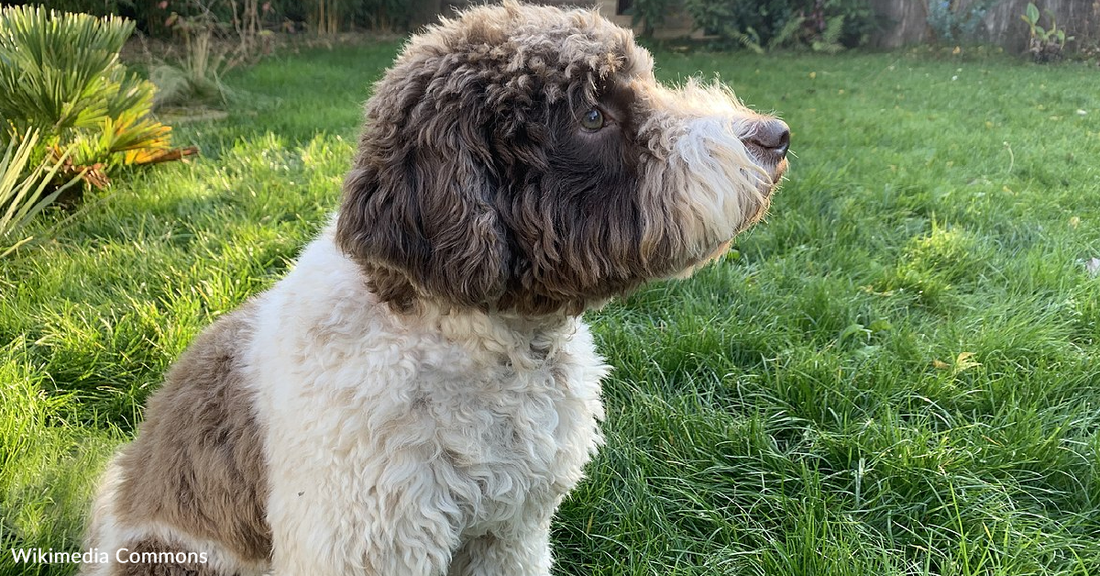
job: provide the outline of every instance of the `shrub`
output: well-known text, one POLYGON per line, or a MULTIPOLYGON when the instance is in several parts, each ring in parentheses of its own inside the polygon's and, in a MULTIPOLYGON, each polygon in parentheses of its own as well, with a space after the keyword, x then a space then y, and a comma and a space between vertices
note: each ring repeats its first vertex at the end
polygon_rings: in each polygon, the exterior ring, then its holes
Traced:
POLYGON ((253 42, 244 40, 248 37, 242 34, 236 45, 226 39, 226 28, 218 19, 214 12, 203 2, 191 2, 201 10, 197 16, 184 16, 174 13, 168 21, 182 41, 183 56, 173 62, 156 60, 150 67, 149 76, 157 88, 154 106, 200 104, 208 104, 219 100, 223 105, 227 102, 230 91, 221 81, 222 75, 252 53, 253 42))
POLYGON ((628 12, 631 16, 632 20, 632 26, 636 27, 641 23, 643 27, 642 36, 652 36, 654 28, 663 24, 666 15, 676 2, 676 0, 636 0, 628 12))
POLYGON ((749 0, 685 0, 685 9, 693 18, 695 26, 726 41, 730 45, 742 44, 750 47, 765 45, 781 30, 784 25, 797 12, 794 6, 799 0, 769 0, 761 3, 749 0))
POLYGON ((355 21, 369 30, 387 32, 399 31, 408 29, 412 12, 412 2, 405 0, 360 0, 357 4, 355 12, 355 21))
POLYGON ((978 40, 978 31, 989 9, 1001 0, 976 0, 964 6, 957 0, 929 0, 927 22, 938 40, 945 42, 974 42, 978 40))
POLYGON ((819 0, 814 3, 817 7, 809 13, 816 16, 815 28, 824 34, 828 29, 830 20, 843 17, 843 24, 836 40, 845 47, 856 47, 867 43, 872 35, 878 27, 874 10, 871 6, 869 0, 819 0))
POLYGON ((36 129, 41 131, 41 141, 32 160, 41 161, 49 151, 73 150, 65 172, 83 174, 85 181, 105 186, 107 172, 118 166, 159 162, 178 157, 182 152, 170 150, 170 129, 150 116, 155 88, 153 84, 127 71, 119 61, 118 52, 133 30, 133 22, 112 16, 100 19, 86 14, 59 13, 32 6, 14 6, 0 10, 0 93, 6 94, 0 101, 0 145, 7 145, 20 135, 36 129))
MULTIPOLYGON (((121 16, 134 21, 137 29, 149 37, 170 39, 174 34, 169 20, 173 14, 184 17, 198 16, 203 10, 191 0, 140 0, 43 0, 35 3, 59 12, 84 13, 102 17, 110 15, 121 16)), ((210 3, 219 20, 241 24, 252 24, 248 20, 250 16, 258 12, 257 0, 218 0, 210 3)), ((265 14, 295 14, 301 2, 294 0, 269 0, 263 3, 265 14)))
POLYGON ((811 48, 817 51, 833 52, 844 46, 852 47, 864 44, 875 27, 874 13, 867 0, 768 0, 764 1, 746 0, 685 0, 684 7, 694 20, 696 27, 719 37, 725 46, 741 45, 759 52, 777 47, 811 48))

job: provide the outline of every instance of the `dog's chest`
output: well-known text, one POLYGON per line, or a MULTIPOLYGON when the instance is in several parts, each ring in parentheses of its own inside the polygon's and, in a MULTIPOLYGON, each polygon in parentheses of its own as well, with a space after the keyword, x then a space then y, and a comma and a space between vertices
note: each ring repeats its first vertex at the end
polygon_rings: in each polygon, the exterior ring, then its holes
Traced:
POLYGON ((536 522, 540 519, 525 517, 549 511, 581 479, 583 467, 600 442, 598 420, 603 417, 599 399, 599 380, 604 369, 593 349, 575 348, 559 350, 523 367, 504 360, 491 366, 473 364, 461 351, 438 348, 423 360, 420 379, 433 384, 421 389, 414 408, 432 429, 441 454, 437 470, 454 477, 447 481, 463 513, 466 533, 500 530, 500 525, 536 522))
POLYGON ((607 371, 588 330, 578 319, 568 319, 548 328, 524 326, 521 321, 499 319, 476 313, 408 320, 394 316, 380 306, 362 306, 361 282, 347 282, 326 305, 292 306, 287 303, 314 295, 302 266, 264 306, 268 311, 252 345, 258 412, 267 432, 266 443, 273 502, 293 502, 306 511, 309 495, 328 506, 327 514, 367 531, 393 510, 430 508, 448 518, 465 538, 487 533, 503 536, 510 529, 546 522, 563 495, 581 479, 583 467, 601 442, 597 422, 603 418, 598 385, 607 371))

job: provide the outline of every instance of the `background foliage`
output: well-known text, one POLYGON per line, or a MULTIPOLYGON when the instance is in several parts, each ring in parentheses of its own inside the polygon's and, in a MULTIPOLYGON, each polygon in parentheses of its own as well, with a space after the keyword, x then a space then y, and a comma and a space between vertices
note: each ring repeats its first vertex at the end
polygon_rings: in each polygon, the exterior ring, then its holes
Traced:
MULTIPOLYGON (((407 29, 415 1, 399 0, 270 0, 262 3, 265 26, 275 29, 332 33, 351 30, 398 31, 407 29)), ((172 25, 166 24, 174 13, 182 17, 195 17, 209 10, 221 23, 232 24, 235 12, 239 15, 246 0, 166 0, 162 1, 140 0, 45 0, 42 4, 48 8, 101 15, 117 14, 134 20, 142 32, 158 37, 173 37, 172 25)))
POLYGON ((41 131, 42 145, 35 155, 36 161, 63 149, 72 151, 73 172, 83 171, 87 181, 104 186, 107 172, 121 165, 146 164, 164 159, 169 152, 169 128, 151 117, 155 86, 127 69, 119 60, 119 51, 133 29, 133 22, 113 16, 98 18, 85 14, 62 14, 37 7, 21 6, 0 10, 0 91, 6 96, 0 100, 0 144, 33 130, 41 131))
POLYGON ((928 24, 935 35, 936 40, 949 43, 954 42, 973 43, 979 40, 978 33, 983 20, 990 9, 1001 0, 975 0, 963 6, 958 0, 928 0, 928 24))
POLYGON ((157 163, 180 158, 186 152, 170 148, 170 128, 151 116, 155 88, 152 83, 127 70, 119 61, 119 51, 133 30, 133 22, 114 16, 99 18, 86 14, 60 13, 33 6, 13 6, 0 9, 0 113, 0 149, 7 150, 0 171, 0 255, 5 255, 28 239, 13 236, 78 179, 100 188, 108 186, 109 176, 123 167, 157 163))
POLYGON ((696 26, 708 33, 718 35, 727 46, 751 43, 757 46, 812 46, 814 41, 826 40, 828 44, 840 44, 847 47, 859 46, 867 42, 876 25, 874 15, 868 0, 769 0, 762 2, 747 0, 684 0, 684 8, 693 18, 696 26), (836 31, 827 34, 831 21, 836 31))

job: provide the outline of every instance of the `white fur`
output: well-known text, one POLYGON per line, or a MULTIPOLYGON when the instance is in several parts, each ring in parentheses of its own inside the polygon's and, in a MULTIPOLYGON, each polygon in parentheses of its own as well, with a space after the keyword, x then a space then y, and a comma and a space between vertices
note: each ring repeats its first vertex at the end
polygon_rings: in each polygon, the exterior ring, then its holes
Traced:
POLYGON ((260 299, 256 337, 249 347, 259 419, 265 427, 271 491, 268 512, 274 539, 275 575, 428 575, 445 573, 452 560, 452 550, 459 549, 454 574, 547 574, 549 570, 548 530, 551 517, 562 497, 582 478, 582 467, 601 442, 596 422, 602 417, 598 383, 608 369, 596 354, 589 331, 577 318, 527 319, 480 313, 433 310, 411 317, 398 317, 374 300, 357 266, 335 249, 330 229, 304 251, 295 271, 260 299), (475 564, 465 557, 470 549, 478 549, 475 564))

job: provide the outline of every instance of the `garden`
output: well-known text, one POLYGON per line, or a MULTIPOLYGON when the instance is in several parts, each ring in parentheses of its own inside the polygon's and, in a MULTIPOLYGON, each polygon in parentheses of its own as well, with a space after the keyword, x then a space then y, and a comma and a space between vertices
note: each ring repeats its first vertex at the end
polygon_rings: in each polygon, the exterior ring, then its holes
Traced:
MULTIPOLYGON (((661 82, 719 77, 751 108, 780 115, 792 129, 791 168, 766 220, 737 238, 728 254, 690 279, 656 282, 585 315, 613 372, 603 385, 606 443, 554 520, 555 575, 1100 575, 1100 74, 1094 60, 1031 57, 1031 43, 1017 51, 956 41, 888 50, 852 49, 824 17, 815 33, 808 13, 771 47, 766 37, 721 36, 726 44, 649 41, 661 82)), ((132 437, 165 371, 204 327, 279 280, 337 207, 370 90, 403 45, 401 34, 282 43, 256 31, 250 49, 273 43, 264 57, 192 76, 210 82, 162 107, 155 62, 117 57, 135 27, 132 20, 100 18, 102 47, 84 52, 44 47, 72 56, 32 86, 22 74, 47 58, 12 46, 43 13, 0 22, 0 114, 6 130, 0 150, 0 575, 68 576, 76 565, 17 562, 13 550, 77 551, 97 478, 115 449, 132 437), (61 96, 71 82, 81 85, 78 106, 61 96)), ((1015 20, 1030 38, 1059 43, 1039 8, 1015 20)), ((195 69, 177 62, 177 82, 195 69)), ((201 36, 175 32, 178 44, 201 36)))

